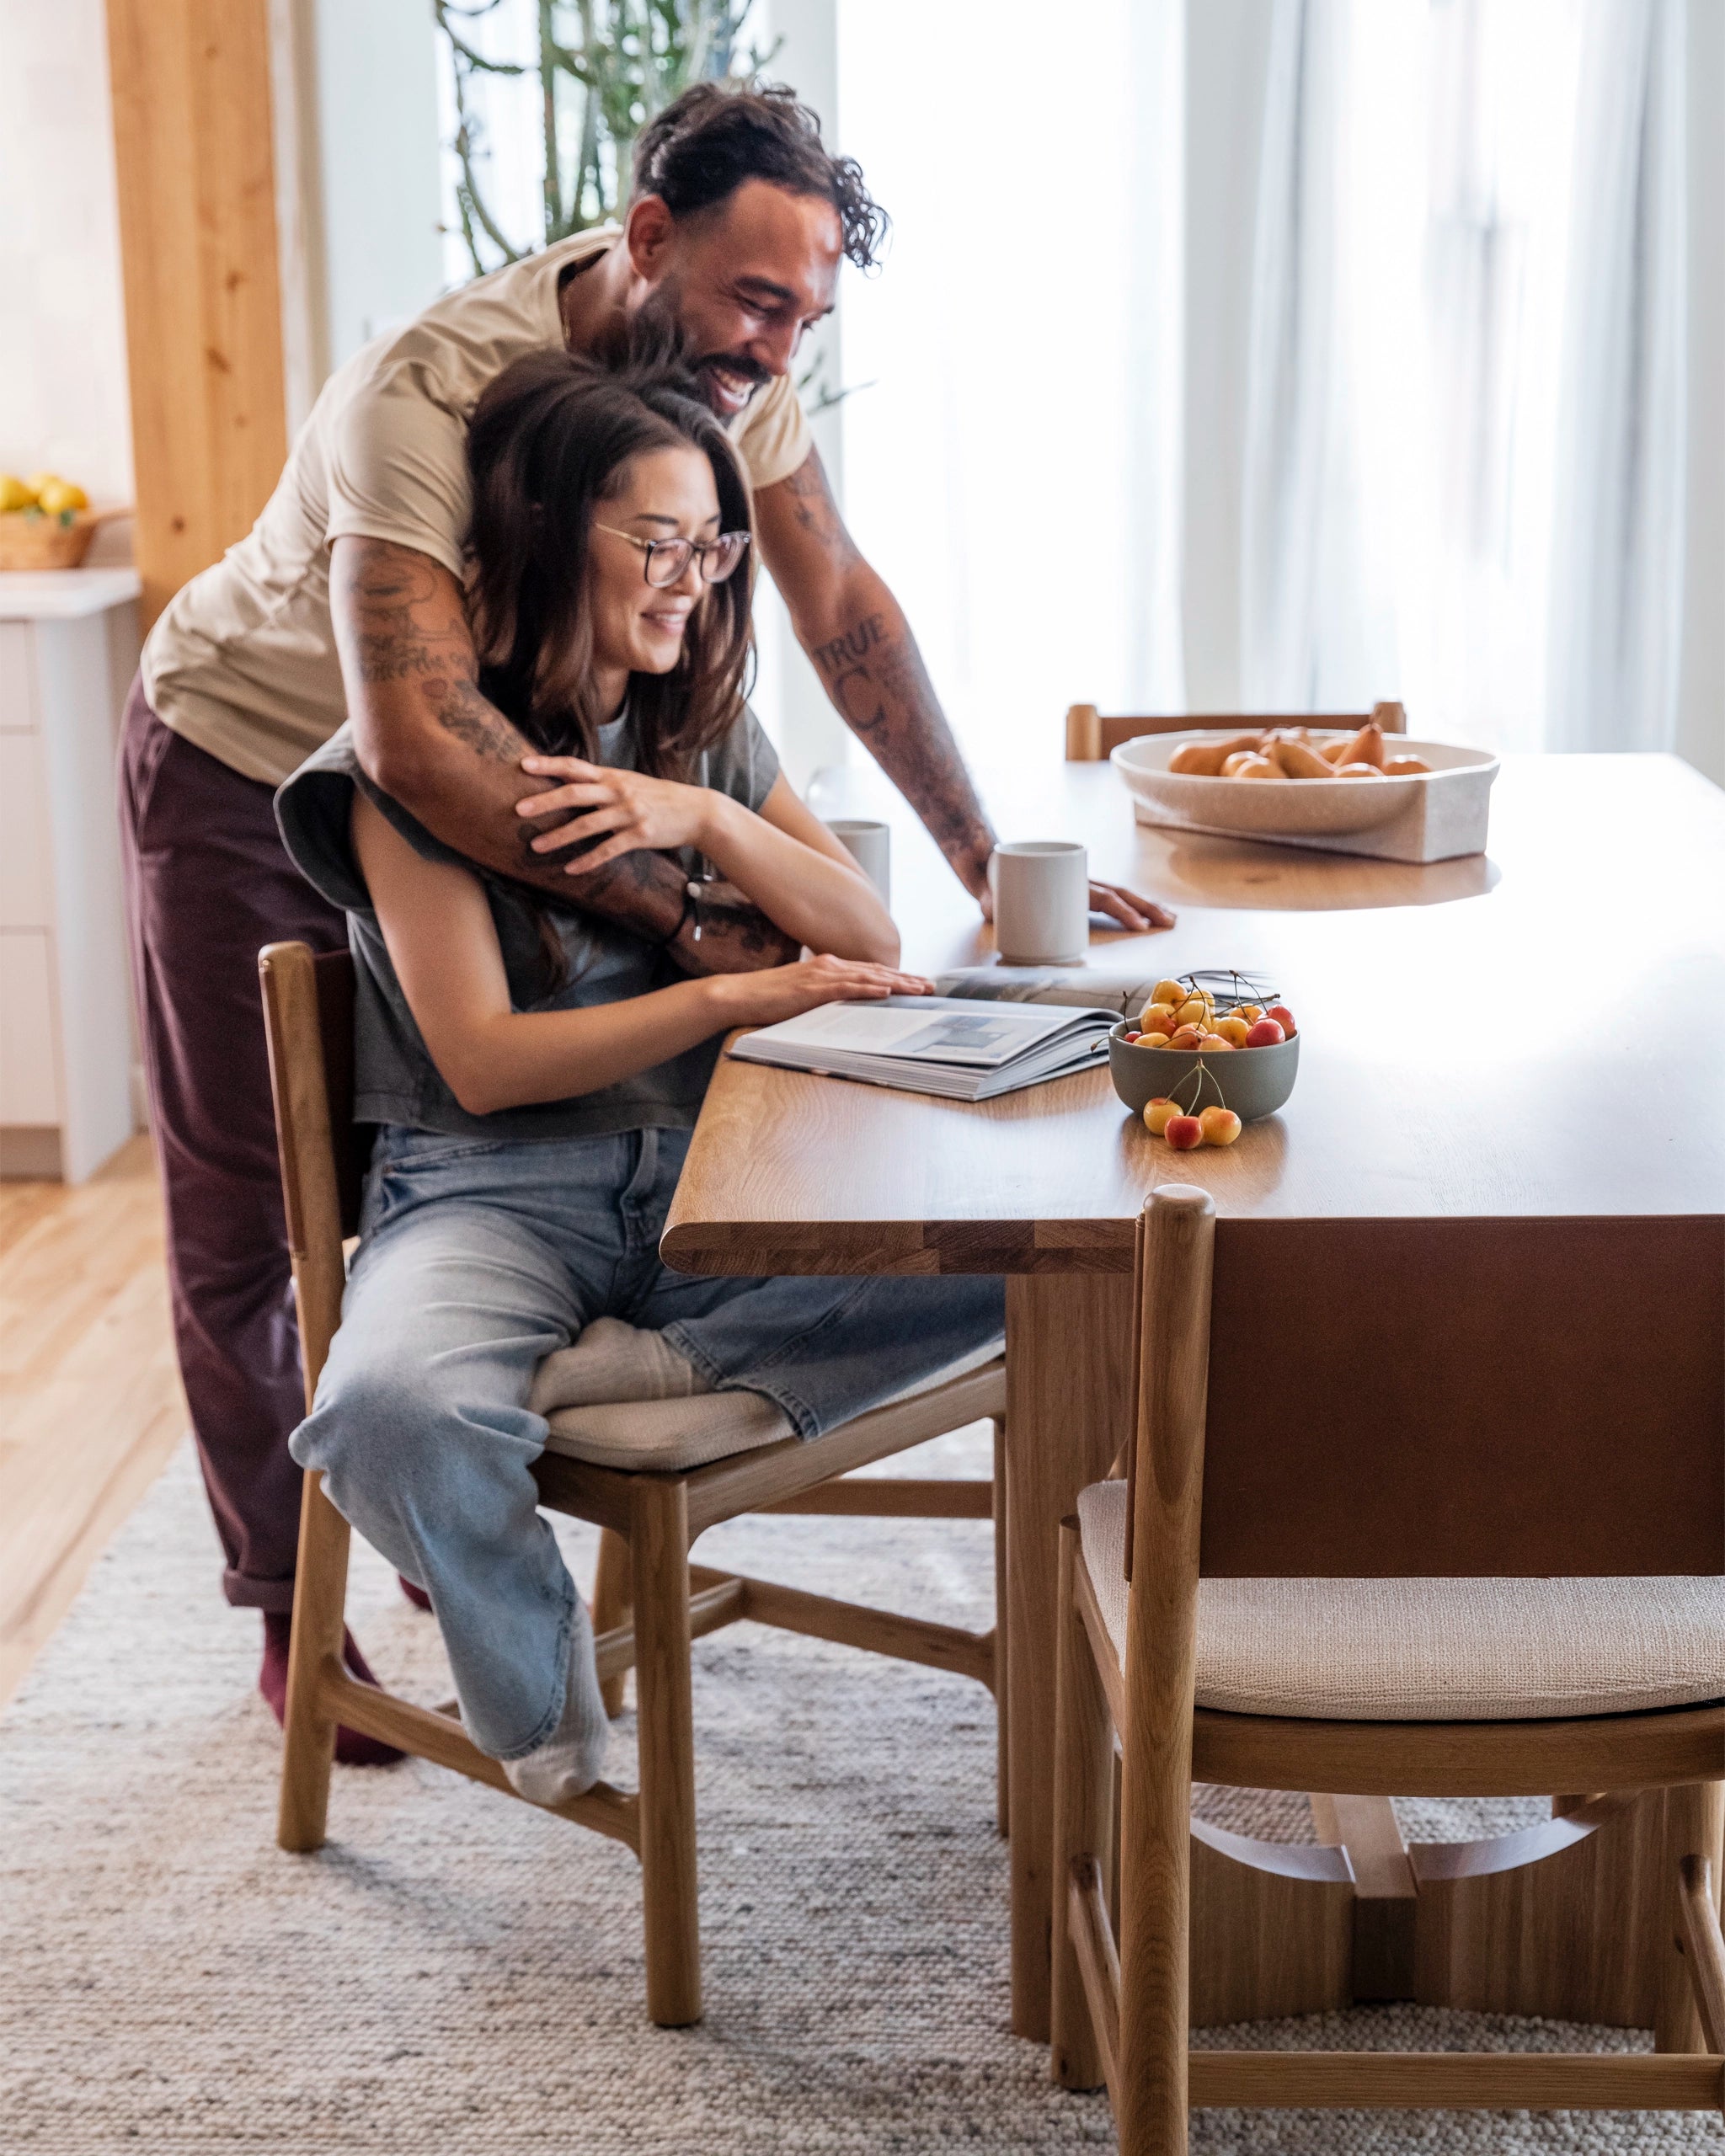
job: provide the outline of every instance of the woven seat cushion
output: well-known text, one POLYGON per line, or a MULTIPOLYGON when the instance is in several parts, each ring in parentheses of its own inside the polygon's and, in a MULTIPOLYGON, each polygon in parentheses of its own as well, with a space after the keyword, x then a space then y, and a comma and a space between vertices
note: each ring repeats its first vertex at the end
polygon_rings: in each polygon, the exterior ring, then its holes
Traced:
MULTIPOLYGON (((1377 1721, 1517 1720, 1607 1715, 1701 1703, 1725 1696, 1725 1577, 1679 1577, 1577 1578, 1201 1579, 1199 1588, 1196 1701, 1201 1708, 1272 1716, 1377 1721)), ((1078 1509, 1084 1557, 1117 1655, 1124 1661, 1128 1590, 1123 1573, 1128 1485, 1112 1481, 1081 1491, 1078 1509)))
MULTIPOLYGON (((711 1395, 654 1402, 619 1403, 559 1409, 550 1416, 547 1449, 594 1465, 639 1471, 686 1471, 717 1460, 784 1441, 783 1424, 763 1419, 763 1436, 739 1446, 733 1436, 712 1430, 711 1395)), ((880 1417, 901 1411, 906 1447, 971 1421, 1005 1414, 1004 1364, 996 1339, 894 1396, 869 1413, 880 1417), (967 1379, 973 1380, 954 1397, 951 1420, 931 1413, 937 1394, 967 1379)), ((894 1449, 889 1426, 882 1428, 881 1455, 894 1449)))

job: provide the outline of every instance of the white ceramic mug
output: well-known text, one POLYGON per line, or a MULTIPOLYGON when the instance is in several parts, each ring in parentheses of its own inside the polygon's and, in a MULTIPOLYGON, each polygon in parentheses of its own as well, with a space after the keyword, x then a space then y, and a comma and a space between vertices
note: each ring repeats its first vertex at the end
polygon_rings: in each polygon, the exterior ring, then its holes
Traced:
POLYGON ((997 846, 989 863, 989 879, 994 899, 996 950, 1003 962, 1017 964, 1065 964, 1083 963, 1087 954, 1089 931, 1087 852, 1081 843, 1059 841, 1022 841, 997 846))
POLYGON ((884 903, 890 908, 890 830, 885 822, 862 819, 840 819, 829 820, 827 826, 875 884, 884 903))

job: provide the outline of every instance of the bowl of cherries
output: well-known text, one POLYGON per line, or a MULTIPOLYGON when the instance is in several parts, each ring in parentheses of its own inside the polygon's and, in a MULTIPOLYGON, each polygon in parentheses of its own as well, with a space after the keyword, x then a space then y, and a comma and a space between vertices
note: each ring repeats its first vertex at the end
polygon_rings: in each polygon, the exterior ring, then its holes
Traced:
POLYGON ((1178 1150, 1233 1143, 1244 1124, 1279 1109, 1291 1095, 1299 1064, 1299 1033, 1293 1013, 1274 989, 1249 976, 1231 972, 1201 972, 1162 979, 1135 1020, 1123 1021, 1109 1035, 1109 1071, 1121 1102, 1142 1116, 1147 1129, 1178 1150))

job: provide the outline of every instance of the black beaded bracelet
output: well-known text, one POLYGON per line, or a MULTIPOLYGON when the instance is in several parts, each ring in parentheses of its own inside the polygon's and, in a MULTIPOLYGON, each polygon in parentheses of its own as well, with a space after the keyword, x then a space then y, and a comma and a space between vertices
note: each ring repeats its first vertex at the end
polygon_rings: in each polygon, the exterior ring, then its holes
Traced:
POLYGON ((692 912, 695 918, 694 941, 700 941, 701 926, 699 910, 699 884, 692 878, 686 884, 686 892, 683 907, 676 924, 668 934, 660 939, 657 947, 665 948, 677 940, 688 923, 692 912))

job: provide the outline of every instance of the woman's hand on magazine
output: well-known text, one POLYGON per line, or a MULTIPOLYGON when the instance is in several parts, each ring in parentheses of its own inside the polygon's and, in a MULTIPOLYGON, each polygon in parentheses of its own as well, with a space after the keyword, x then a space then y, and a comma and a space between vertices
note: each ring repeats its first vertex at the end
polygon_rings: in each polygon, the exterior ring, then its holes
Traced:
POLYGON ((708 985, 719 1006, 724 1025, 767 1025, 793 1017, 830 1002, 843 1001, 881 1001, 890 995, 925 995, 935 993, 934 984, 926 978, 879 964, 817 955, 795 963, 748 973, 712 976, 708 985))
POLYGON ((715 796, 710 789, 657 778, 629 770, 596 765, 578 758, 531 755, 521 760, 521 768, 531 776, 558 782, 516 803, 516 814, 524 819, 567 818, 566 821, 531 840, 531 851, 542 855, 586 841, 589 849, 565 864, 566 874, 587 875, 624 854, 639 850, 670 852, 686 846, 702 849, 715 796))

